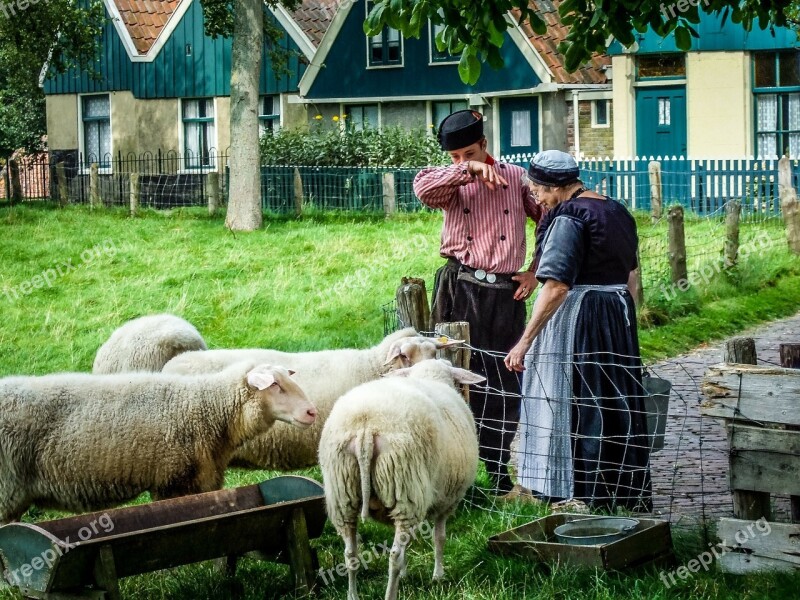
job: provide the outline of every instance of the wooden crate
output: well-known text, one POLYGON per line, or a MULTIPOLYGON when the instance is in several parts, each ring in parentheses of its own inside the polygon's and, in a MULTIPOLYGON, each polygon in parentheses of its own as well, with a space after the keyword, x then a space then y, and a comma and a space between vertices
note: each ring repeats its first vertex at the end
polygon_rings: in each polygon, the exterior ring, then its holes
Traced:
POLYGON ((515 555, 527 557, 536 561, 565 563, 577 567, 599 568, 605 570, 621 570, 653 563, 666 564, 674 559, 669 522, 662 520, 640 518, 636 530, 624 538, 607 544, 580 546, 557 543, 553 532, 556 527, 569 522, 591 518, 593 515, 560 513, 551 515, 491 537, 489 541, 489 550, 507 556, 515 555))
POLYGON ((718 539, 722 540, 719 560, 721 571, 730 573, 746 574, 764 571, 797 572, 800 568, 800 525, 794 524, 761 522, 758 526, 752 521, 729 518, 721 518, 717 530, 718 539), (766 525, 770 525, 768 531, 766 525))

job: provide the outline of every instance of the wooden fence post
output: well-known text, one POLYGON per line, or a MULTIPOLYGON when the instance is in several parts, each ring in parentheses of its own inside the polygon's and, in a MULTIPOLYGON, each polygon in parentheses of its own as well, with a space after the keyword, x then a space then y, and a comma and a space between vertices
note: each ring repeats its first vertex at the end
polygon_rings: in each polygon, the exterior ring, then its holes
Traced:
POLYGON ((797 194, 792 184, 791 162, 789 158, 785 156, 779 160, 779 193, 782 211, 787 231, 787 239, 790 250, 796 254, 800 254, 800 209, 798 202, 797 194))
POLYGON ((671 269, 672 283, 677 285, 681 291, 685 291, 689 288, 686 255, 684 224, 684 210, 682 206, 677 205, 671 207, 668 212, 668 222, 669 226, 668 241, 669 245, 668 254, 671 269))
POLYGON ((219 173, 215 172, 211 172, 207 174, 207 192, 208 214, 212 216, 216 213, 218 207, 220 194, 219 177, 219 173))
POLYGON ((660 161, 650 161, 648 167, 650 185, 651 207, 651 216, 653 223, 662 217, 662 201, 663 197, 662 192, 661 165, 660 161))
POLYGON ((10 159, 8 162, 8 170, 10 175, 11 195, 11 204, 20 203, 23 199, 23 195, 20 177, 19 164, 16 159, 10 159))
POLYGON ((420 279, 403 277, 396 293, 396 302, 398 317, 405 327, 412 327, 418 331, 424 331, 428 329, 430 317, 430 310, 424 280, 420 279))
POLYGON ((66 207, 69 201, 69 190, 66 175, 64 162, 61 161, 56 164, 56 175, 59 203, 61 207, 66 207))
POLYGON ((129 174, 130 188, 129 203, 131 216, 136 216, 140 203, 141 182, 139 173, 135 172, 129 174))
POLYGON ((396 197, 395 174, 394 172, 388 172, 383 174, 382 180, 383 196, 383 204, 385 215, 390 216, 396 212, 396 197))
MULTIPOLYGON (((766 492, 732 490, 735 516, 740 519, 755 521, 761 518, 770 519, 770 495, 766 492)), ((728 340, 725 345, 723 361, 727 363, 748 364, 757 364, 757 356, 754 338, 741 337, 728 340)), ((730 427, 728 430, 730 436, 730 427)))
POLYGON ((92 163, 90 169, 90 206, 94 208, 99 206, 101 202, 99 188, 99 167, 97 163, 92 163))
MULTIPOLYGON (((800 369, 800 344, 794 343, 792 344, 780 344, 779 348, 780 362, 783 368, 800 369)), ((793 523, 800 523, 800 496, 790 496, 791 508, 791 518, 793 523)), ((800 427, 787 425, 787 430, 800 431, 800 427)))
MULTIPOLYGON (((470 340, 470 332, 469 323, 464 321, 457 322, 444 322, 435 324, 434 331, 439 335, 446 336, 451 339, 457 339, 464 340, 465 344, 461 347, 446 348, 438 351, 439 358, 444 358, 450 361, 454 366, 469 370, 471 358, 471 352, 469 348, 470 340)), ((469 403, 469 385, 465 384, 461 386, 462 394, 466 402, 469 403)))
POLYGON ((737 201, 729 202, 726 208, 726 237, 724 247, 724 266, 726 269, 735 266, 738 259, 740 223, 741 202, 737 201))
POLYGON ((304 194, 303 189, 303 183, 299 168, 295 167, 294 172, 294 196, 295 212, 298 217, 302 215, 304 194))

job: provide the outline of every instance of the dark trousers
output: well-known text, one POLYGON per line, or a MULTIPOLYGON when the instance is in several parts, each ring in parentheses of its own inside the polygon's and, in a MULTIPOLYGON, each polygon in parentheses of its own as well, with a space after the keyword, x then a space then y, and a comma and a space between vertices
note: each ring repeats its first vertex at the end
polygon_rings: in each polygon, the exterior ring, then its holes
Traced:
POLYGON ((492 481, 493 488, 500 493, 508 492, 513 485, 508 469, 511 442, 515 436, 520 416, 520 381, 517 373, 507 370, 503 362, 506 354, 519 340, 525 328, 525 303, 512 299, 517 282, 509 289, 485 286, 458 279, 458 269, 451 261, 437 271, 433 290, 432 317, 434 323, 443 322, 466 321, 470 326, 470 342, 473 347, 488 352, 473 352, 469 369, 486 377, 487 381, 480 387, 472 386, 470 390, 470 408, 475 418, 479 441, 480 456, 492 481))

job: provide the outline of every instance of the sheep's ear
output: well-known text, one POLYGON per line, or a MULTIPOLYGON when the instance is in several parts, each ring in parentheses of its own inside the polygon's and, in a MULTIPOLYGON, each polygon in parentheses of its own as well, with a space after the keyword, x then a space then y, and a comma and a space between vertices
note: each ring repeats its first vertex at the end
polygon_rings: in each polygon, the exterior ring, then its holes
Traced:
POLYGON ((296 371, 291 369, 287 369, 289 375, 291 376, 295 374, 296 372, 296 371))
POLYGON ((433 341, 437 349, 441 349, 464 344, 466 340, 460 340, 450 339, 444 336, 436 338, 434 338, 433 341))
POLYGON ((412 370, 409 366, 405 368, 402 368, 391 371, 382 375, 382 377, 408 377, 412 370))
POLYGON ((465 384, 476 384, 486 381, 485 377, 462 368, 455 367, 451 367, 450 370, 454 380, 457 382, 465 384))
POLYGON ((390 349, 388 353, 385 361, 383 366, 388 366, 398 357, 403 356, 401 352, 400 345, 395 343, 390 349))
POLYGON ((258 390, 264 390, 276 383, 273 373, 258 369, 254 369, 247 373, 247 384, 258 390))

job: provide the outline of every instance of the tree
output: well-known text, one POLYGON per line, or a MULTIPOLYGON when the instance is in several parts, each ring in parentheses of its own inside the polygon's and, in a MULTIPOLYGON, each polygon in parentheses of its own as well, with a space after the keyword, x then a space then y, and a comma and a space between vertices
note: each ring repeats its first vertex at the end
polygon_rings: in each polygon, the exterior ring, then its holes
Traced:
POLYGON ((22 3, 0 3, 0 157, 6 157, 19 148, 34 151, 42 149, 41 141, 46 132, 45 105, 44 96, 39 84, 44 65, 52 73, 62 73, 72 65, 90 66, 95 56, 105 17, 103 5, 99 0, 91 0, 80 5, 72 0, 49 0, 48 2, 26 3, 27 8, 21 8, 22 3))
MULTIPOLYGON (((662 37, 674 32, 677 46, 684 51, 690 49, 692 36, 698 36, 692 25, 699 22, 699 9, 711 13, 719 13, 750 30, 757 18, 762 28, 787 25, 786 10, 798 0, 741 0, 563 0, 558 8, 561 21, 570 31, 558 49, 565 57, 566 68, 573 72, 595 52, 604 52, 611 36, 628 48, 636 41, 635 32, 643 33, 649 28, 662 37)), ((364 23, 364 31, 369 35, 378 34, 385 25, 399 30, 407 37, 419 37, 428 20, 445 26, 437 36, 437 48, 461 55, 458 72, 465 83, 474 84, 478 79, 483 61, 495 68, 502 68, 503 60, 500 51, 506 29, 513 25, 505 17, 511 10, 519 24, 528 20, 534 31, 541 34, 546 31, 546 24, 535 12, 533 4, 525 0, 494 0, 466 4, 461 0, 377 0, 364 23)))

